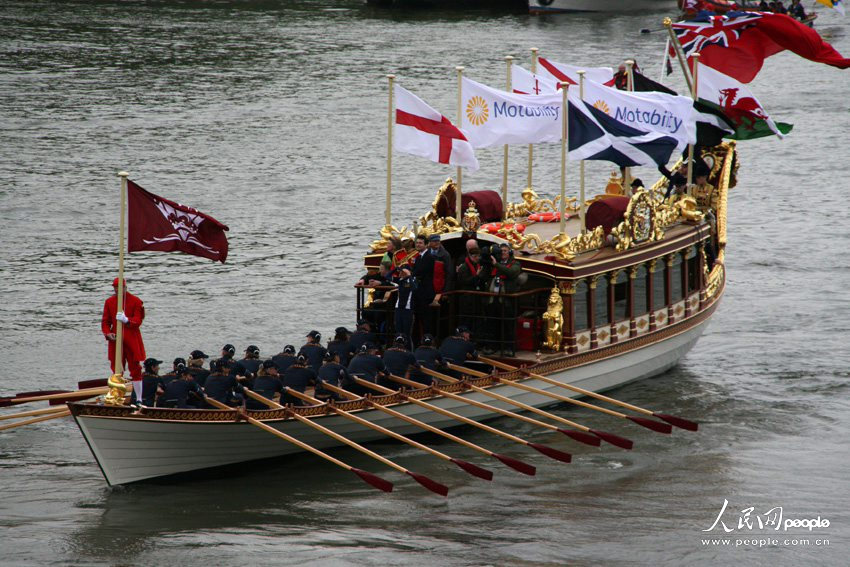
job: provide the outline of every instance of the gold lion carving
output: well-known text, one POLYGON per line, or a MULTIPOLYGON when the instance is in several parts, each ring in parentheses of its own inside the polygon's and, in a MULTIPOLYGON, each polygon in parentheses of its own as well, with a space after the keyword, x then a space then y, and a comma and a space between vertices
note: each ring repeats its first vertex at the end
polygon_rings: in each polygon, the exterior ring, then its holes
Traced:
POLYGON ((558 288, 556 285, 552 290, 549 297, 547 309, 543 316, 545 324, 545 338, 544 347, 556 351, 560 349, 563 333, 563 302, 558 288))

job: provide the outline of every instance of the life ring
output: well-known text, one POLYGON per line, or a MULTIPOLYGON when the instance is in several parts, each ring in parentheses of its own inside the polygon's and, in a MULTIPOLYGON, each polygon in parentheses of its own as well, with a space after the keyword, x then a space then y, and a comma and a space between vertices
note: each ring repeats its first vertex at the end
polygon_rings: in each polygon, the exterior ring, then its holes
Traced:
POLYGON ((506 223, 495 222, 482 225, 479 230, 482 230, 495 235, 501 230, 505 230, 513 228, 520 233, 524 233, 526 226, 522 224, 518 223, 506 223))
POLYGON ((533 213, 528 216, 528 220, 532 222, 555 222, 560 221, 560 212, 540 212, 536 213, 533 213))

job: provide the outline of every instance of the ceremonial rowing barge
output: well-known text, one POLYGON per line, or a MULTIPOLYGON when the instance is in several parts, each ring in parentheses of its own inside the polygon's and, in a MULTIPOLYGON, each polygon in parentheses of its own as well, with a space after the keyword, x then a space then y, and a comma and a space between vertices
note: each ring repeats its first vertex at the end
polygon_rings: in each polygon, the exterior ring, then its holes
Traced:
MULTIPOLYGON (((457 255, 468 237, 474 236, 482 243, 510 243, 529 279, 518 293, 500 296, 504 302, 516 301, 510 318, 519 321, 515 333, 500 345, 486 372, 456 368, 461 382, 448 377, 438 386, 378 392, 367 398, 351 396, 345 401, 261 410, 136 408, 99 402, 68 404, 73 416, 110 486, 181 473, 289 455, 308 449, 360 474, 367 474, 323 453, 322 449, 386 438, 387 430, 397 437, 486 421, 511 412, 541 408, 586 394, 606 391, 632 381, 656 376, 672 367, 692 348, 707 326, 724 292, 727 193, 735 184, 737 165, 734 141, 702 151, 719 195, 713 220, 696 210, 692 197, 670 203, 663 200, 663 179, 655 187, 637 190, 633 195, 612 177, 605 192, 589 203, 607 211, 615 200, 628 204, 606 229, 605 220, 583 234, 573 218, 567 222, 567 236, 559 235, 556 223, 530 222, 528 216, 556 211, 556 204, 526 189, 522 202, 509 204, 502 223, 484 229, 474 202, 460 220, 450 214, 455 188, 451 180, 442 187, 430 213, 419 220, 418 233, 441 234, 446 249, 457 255), (269 432, 285 437, 287 442, 270 438, 269 432), (518 219, 524 219, 524 231, 520 232, 518 219)), ((470 301, 492 301, 492 293, 458 291, 447 294, 437 320, 442 335, 469 314, 470 301)), ((525 419, 567 434, 575 440, 597 445, 600 439, 630 449, 632 443, 619 436, 587 428, 545 412, 537 413, 556 420, 557 427, 524 415, 525 419)), ((695 430, 692 422, 622 404, 670 423, 603 410, 665 434, 674 425, 695 430)), ((534 468, 513 458, 491 452, 453 435, 445 434, 466 447, 481 451, 524 473, 533 474, 534 468)), ((387 226, 364 259, 368 268, 376 266, 388 239, 403 232, 387 226)), ((566 452, 494 431, 561 461, 570 460, 566 452)), ((486 478, 484 470, 463 460, 448 458, 469 472, 486 478)), ((363 288, 357 290, 359 316, 370 308, 363 288)), ((417 476, 392 462, 396 469, 417 476)))

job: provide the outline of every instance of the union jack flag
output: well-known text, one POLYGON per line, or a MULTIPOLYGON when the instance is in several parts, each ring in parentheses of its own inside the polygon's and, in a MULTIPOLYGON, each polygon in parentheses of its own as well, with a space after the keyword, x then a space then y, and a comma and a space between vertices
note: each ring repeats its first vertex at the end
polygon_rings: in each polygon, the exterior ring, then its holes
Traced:
POLYGON ((684 55, 688 57, 711 45, 726 47, 738 40, 742 31, 755 26, 764 15, 760 13, 731 11, 723 15, 713 15, 703 12, 691 20, 675 23, 672 26, 684 51, 684 55))

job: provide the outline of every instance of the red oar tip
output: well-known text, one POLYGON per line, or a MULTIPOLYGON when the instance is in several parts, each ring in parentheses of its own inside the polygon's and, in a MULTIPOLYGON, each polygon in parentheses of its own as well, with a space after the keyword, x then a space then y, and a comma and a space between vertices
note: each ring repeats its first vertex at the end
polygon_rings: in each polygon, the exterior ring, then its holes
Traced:
POLYGON ((450 461, 468 473, 479 478, 486 480, 491 481, 493 477, 493 472, 466 461, 454 458, 450 458, 450 461))
POLYGON ((385 492, 392 492, 393 488, 393 484, 367 471, 353 467, 349 469, 363 480, 374 487, 385 492))
POLYGON ((698 423, 680 417, 659 413, 653 413, 654 416, 680 428, 691 431, 698 431, 698 423))
POLYGON ((595 446, 600 446, 601 442, 599 438, 595 436, 579 431, 567 430, 559 428, 558 431, 574 440, 588 445, 595 446))
POLYGON ((18 398, 33 397, 45 395, 59 394, 64 393, 69 393, 69 390, 42 390, 40 391, 20 392, 16 394, 17 399, 18 398))
POLYGON ((503 455, 493 453, 492 456, 498 459, 504 464, 517 471, 530 476, 534 476, 536 473, 536 468, 533 466, 513 458, 503 455))
POLYGON ((614 434, 596 430, 590 430, 591 433, 599 437, 603 440, 611 444, 630 451, 633 447, 633 442, 630 440, 614 434))
POLYGON ((107 379, 94 379, 90 380, 82 381, 78 382, 78 389, 86 389, 96 387, 105 387, 109 384, 107 379))
POLYGON ((448 487, 435 481, 424 475, 407 470, 406 474, 412 477, 420 484, 433 492, 442 496, 448 496, 448 487))
POLYGON ((528 445, 539 452, 551 458, 562 462, 569 463, 571 462, 571 454, 561 451, 545 445, 530 442, 528 445))
POLYGON ((669 424, 646 418, 633 416, 626 416, 629 420, 646 428, 660 433, 669 434, 672 432, 672 426, 669 424))
POLYGON ((0 407, 8 407, 13 405, 15 404, 9 400, 11 399, 5 398, 0 398, 0 407))

